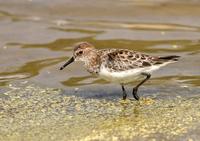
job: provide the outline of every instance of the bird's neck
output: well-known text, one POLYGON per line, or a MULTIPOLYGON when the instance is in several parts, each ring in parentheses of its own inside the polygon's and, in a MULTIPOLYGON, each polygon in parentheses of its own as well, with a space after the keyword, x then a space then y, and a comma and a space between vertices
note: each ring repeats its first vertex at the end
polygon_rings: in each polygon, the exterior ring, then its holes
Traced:
POLYGON ((100 57, 96 51, 92 52, 89 53, 85 62, 85 66, 88 72, 92 73, 93 74, 98 74, 100 69, 100 57))

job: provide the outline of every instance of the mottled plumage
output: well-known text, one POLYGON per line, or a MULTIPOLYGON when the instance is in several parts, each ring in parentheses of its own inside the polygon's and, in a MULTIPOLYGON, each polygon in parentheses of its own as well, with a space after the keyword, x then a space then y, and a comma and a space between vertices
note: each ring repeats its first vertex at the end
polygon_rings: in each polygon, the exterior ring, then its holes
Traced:
POLYGON ((99 50, 89 43, 85 42, 82 42, 75 45, 74 50, 73 57, 59 69, 62 69, 68 65, 75 60, 76 61, 83 61, 88 72, 95 74, 109 81, 119 83, 122 85, 123 95, 123 99, 126 99, 126 93, 123 85, 134 80, 139 76, 144 75, 142 76, 146 76, 146 79, 144 80, 133 89, 133 96, 138 100, 140 99, 139 98, 137 94, 137 90, 139 86, 143 84, 146 80, 150 78, 150 73, 153 71, 158 69, 163 66, 170 63, 175 62, 178 60, 179 56, 168 56, 160 57, 152 56, 138 52, 126 49, 103 49, 99 50))

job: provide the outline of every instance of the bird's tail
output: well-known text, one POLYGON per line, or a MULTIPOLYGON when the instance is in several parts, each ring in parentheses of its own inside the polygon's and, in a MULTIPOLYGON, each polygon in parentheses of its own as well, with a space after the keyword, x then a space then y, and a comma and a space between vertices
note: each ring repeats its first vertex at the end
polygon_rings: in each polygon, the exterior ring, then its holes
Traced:
POLYGON ((171 56, 167 56, 159 57, 158 59, 169 61, 179 61, 177 60, 181 57, 180 56, 172 55, 171 56))

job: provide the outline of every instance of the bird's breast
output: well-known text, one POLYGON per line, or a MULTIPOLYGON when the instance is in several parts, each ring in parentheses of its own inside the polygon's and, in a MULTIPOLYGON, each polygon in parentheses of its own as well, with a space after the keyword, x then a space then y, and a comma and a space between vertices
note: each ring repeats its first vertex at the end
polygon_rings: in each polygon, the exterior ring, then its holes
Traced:
POLYGON ((116 83, 127 83, 133 81, 139 77, 141 72, 143 71, 138 69, 134 69, 123 71, 118 71, 112 72, 108 69, 104 67, 103 67, 100 69, 99 76, 102 78, 108 81, 110 81, 116 83))

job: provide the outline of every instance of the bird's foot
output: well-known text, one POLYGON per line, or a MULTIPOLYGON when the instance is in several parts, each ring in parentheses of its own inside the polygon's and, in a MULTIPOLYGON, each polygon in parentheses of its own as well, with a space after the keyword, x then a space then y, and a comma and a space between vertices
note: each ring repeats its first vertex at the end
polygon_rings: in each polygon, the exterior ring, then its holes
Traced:
POLYGON ((137 100, 141 99, 140 98, 137 93, 138 89, 136 86, 134 89, 133 87, 133 93, 132 91, 133 97, 137 100))

